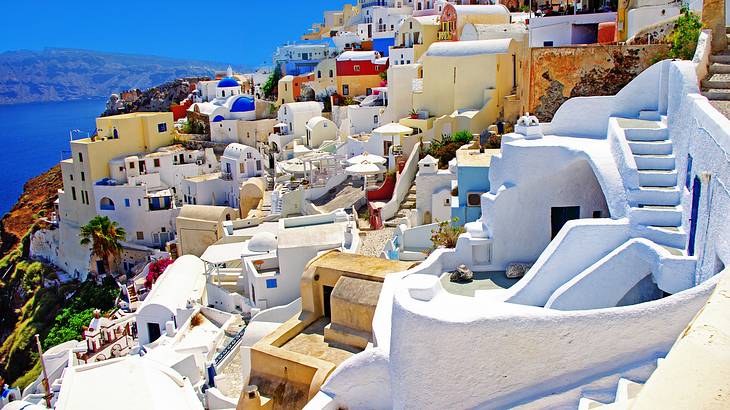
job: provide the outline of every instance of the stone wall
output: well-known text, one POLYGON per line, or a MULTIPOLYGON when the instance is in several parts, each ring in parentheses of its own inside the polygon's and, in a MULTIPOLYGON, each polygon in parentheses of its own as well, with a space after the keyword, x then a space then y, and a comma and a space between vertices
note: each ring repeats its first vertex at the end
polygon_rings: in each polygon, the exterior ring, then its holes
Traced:
POLYGON ((614 95, 637 75, 652 64, 660 56, 667 52, 669 44, 654 44, 652 45, 597 45, 535 48, 531 49, 530 85, 528 111, 535 114, 542 121, 550 121, 558 107, 569 98, 583 96, 614 95))

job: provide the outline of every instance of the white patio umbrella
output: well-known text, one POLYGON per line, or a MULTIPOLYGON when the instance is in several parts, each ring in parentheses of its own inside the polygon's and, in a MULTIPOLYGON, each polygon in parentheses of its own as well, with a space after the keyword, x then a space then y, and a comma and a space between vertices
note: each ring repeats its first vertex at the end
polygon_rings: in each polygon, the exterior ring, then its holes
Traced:
POLYGON ((386 169, 380 165, 366 161, 358 163, 345 168, 346 172, 353 174, 358 175, 363 177, 363 189, 366 190, 367 188, 367 176, 380 174, 386 172, 386 169))
POLYGON ((386 163, 387 161, 386 159, 380 156, 374 154, 370 154, 366 152, 362 154, 351 158, 346 161, 350 164, 360 164, 366 162, 372 164, 381 165, 386 163))

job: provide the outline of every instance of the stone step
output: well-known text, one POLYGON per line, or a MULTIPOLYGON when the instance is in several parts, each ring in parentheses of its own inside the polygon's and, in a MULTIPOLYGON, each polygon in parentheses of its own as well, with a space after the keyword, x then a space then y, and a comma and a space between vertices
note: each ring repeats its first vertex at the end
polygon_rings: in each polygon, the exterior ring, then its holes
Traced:
POLYGON ((630 208, 630 216, 633 221, 638 224, 648 226, 681 226, 682 218, 681 206, 642 205, 630 208))
POLYGON ((730 55, 722 54, 716 54, 710 56, 710 62, 715 63, 730 64, 730 55))
POLYGON ((641 187, 637 190, 633 190, 629 191, 629 200, 638 207, 639 206, 675 206, 679 204, 681 199, 681 191, 676 187, 650 187, 641 187))
POLYGON ((668 130, 665 126, 660 128, 629 128, 623 129, 627 140, 632 141, 663 141, 668 140, 668 130))
POLYGON ((671 155, 634 155, 635 161, 639 170, 671 170, 675 169, 675 156, 670 154, 671 155))
POLYGON ((686 247, 687 235, 681 227, 675 226, 647 226, 642 232, 643 236, 658 244, 680 249, 686 247))
POLYGON ((673 148, 671 141, 666 140, 664 141, 629 141, 629 145, 633 154, 642 155, 667 155, 672 154, 673 148))
POLYGON ((644 120, 654 121, 658 121, 661 120, 661 116, 658 111, 654 110, 643 110, 639 112, 639 119, 644 120))
POLYGON ((616 391, 616 395, 615 402, 625 402, 636 397, 639 393, 644 384, 634 382, 625 378, 621 378, 618 383, 616 391))
POLYGON ((677 183, 677 174, 676 170, 639 170, 640 185, 643 187, 674 187, 677 183))
POLYGON ((685 250, 684 249, 666 245, 662 245, 662 249, 663 248, 668 251, 671 255, 676 256, 686 256, 685 250))
POLYGON ((711 74, 707 76, 701 82, 701 86, 705 88, 718 88, 722 89, 726 88, 730 88, 730 74, 711 74))
POLYGON ((730 101, 730 90, 726 90, 720 91, 717 89, 711 89, 713 90, 702 91, 701 94, 709 100, 720 101, 730 101))
POLYGON ((596 409, 605 405, 606 404, 588 398, 582 397, 579 401, 578 410, 589 410, 596 409))
POLYGON ((709 72, 715 74, 726 74, 730 73, 730 64, 714 63, 712 63, 709 68, 709 72))
POLYGON ((416 208, 416 204, 415 201, 404 201, 401 206, 401 209, 414 209, 416 208))

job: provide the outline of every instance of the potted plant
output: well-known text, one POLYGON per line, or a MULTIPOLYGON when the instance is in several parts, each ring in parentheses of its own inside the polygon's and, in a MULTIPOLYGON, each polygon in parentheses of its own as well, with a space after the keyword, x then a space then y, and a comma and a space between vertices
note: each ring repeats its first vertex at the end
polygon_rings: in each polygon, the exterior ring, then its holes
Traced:
POLYGON ((412 109, 409 115, 411 119, 418 119, 419 117, 419 115, 417 111, 413 109, 412 109))

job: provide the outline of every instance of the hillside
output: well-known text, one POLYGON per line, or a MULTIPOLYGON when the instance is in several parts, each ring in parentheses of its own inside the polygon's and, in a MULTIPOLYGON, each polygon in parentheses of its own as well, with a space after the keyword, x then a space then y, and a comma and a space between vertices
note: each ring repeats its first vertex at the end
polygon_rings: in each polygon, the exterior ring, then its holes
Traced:
POLYGON ((72 49, 48 48, 41 51, 31 51, 23 50, 0 53, 0 104, 11 104, 50 101, 61 101, 90 98, 107 97, 113 93, 129 89, 145 89, 182 77, 210 76, 217 70, 225 69, 228 64, 202 61, 173 59, 160 57, 101 52, 72 49))

